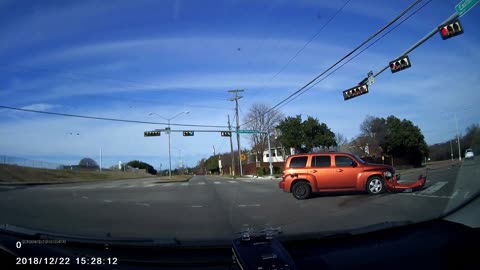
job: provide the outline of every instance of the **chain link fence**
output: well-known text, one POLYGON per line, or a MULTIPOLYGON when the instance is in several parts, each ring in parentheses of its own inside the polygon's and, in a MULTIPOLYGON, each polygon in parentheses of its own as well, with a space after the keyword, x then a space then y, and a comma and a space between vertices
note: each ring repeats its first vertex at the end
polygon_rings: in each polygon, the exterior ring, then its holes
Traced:
POLYGON ((0 164, 14 165, 28 167, 35 168, 54 169, 56 170, 65 168, 64 167, 64 165, 56 163, 43 161, 31 160, 23 158, 16 157, 4 155, 0 155, 0 164))

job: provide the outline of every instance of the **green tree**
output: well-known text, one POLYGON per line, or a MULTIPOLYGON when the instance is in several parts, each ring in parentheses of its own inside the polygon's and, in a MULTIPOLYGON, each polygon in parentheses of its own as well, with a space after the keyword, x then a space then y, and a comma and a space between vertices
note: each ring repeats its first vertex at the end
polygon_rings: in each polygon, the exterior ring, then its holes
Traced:
POLYGON ((131 167, 141 169, 145 169, 149 174, 153 174, 153 175, 157 174, 157 172, 150 164, 143 162, 142 162, 138 160, 134 160, 127 163, 127 165, 131 167))
POLYGON ((387 154, 396 158, 401 158, 405 160, 410 164, 416 166, 420 166, 424 157, 428 156, 429 150, 421 130, 410 121, 406 119, 401 120, 393 115, 386 118, 367 116, 360 126, 361 135, 356 140, 358 147, 363 149, 365 153, 368 145, 368 151, 371 156, 377 156, 387 154))
POLYGON ((310 116, 302 122, 301 114, 294 117, 288 117, 281 121, 277 128, 281 134, 278 139, 282 145, 289 148, 293 146, 297 151, 305 153, 310 152, 315 148, 328 148, 332 146, 336 146, 335 134, 331 131, 325 123, 320 123, 318 119, 310 116))
POLYGON ((386 123, 388 130, 386 149, 387 153, 397 157, 403 157, 411 164, 415 166, 420 166, 424 157, 428 155, 429 150, 421 130, 410 121, 405 119, 401 120, 394 116, 390 116, 386 119, 386 123))

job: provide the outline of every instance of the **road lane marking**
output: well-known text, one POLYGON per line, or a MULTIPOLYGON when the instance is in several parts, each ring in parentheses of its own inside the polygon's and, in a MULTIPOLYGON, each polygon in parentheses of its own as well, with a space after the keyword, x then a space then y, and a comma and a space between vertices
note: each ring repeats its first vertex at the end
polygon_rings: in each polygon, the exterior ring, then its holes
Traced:
POLYGON ((435 198, 450 199, 453 197, 451 196, 446 196, 432 195, 417 193, 399 193, 399 195, 404 195, 413 196, 422 197, 435 198))
POLYGON ((86 196, 82 196, 83 199, 88 199, 88 197, 86 196))
POLYGON ((252 183, 254 181, 250 180, 244 180, 245 182, 252 183))
POLYGON ((458 188, 456 191, 455 189, 455 191, 452 195, 451 194, 452 198, 457 196, 458 192, 458 188))
POLYGON ((214 184, 221 184, 221 182, 215 181, 214 184))
POLYGON ((112 200, 102 200, 106 203, 112 203, 112 200))
POLYGON ((203 208, 203 205, 191 205, 192 208, 203 208))
POLYGON ((166 184, 162 184, 162 186, 167 187, 173 186, 173 183, 164 183, 166 184))
POLYGON ((199 182, 198 185, 205 185, 207 183, 203 182, 199 182))
POLYGON ((145 187, 153 187, 157 185, 154 183, 150 183, 152 184, 147 184, 143 186, 145 187))
POLYGON ((464 196, 465 199, 469 197, 469 195, 470 191, 467 191, 464 196))
POLYGON ((136 205, 141 206, 150 207, 150 204, 146 203, 136 203, 136 205))
POLYGON ((424 190, 419 193, 421 194, 432 194, 439 190, 447 184, 449 182, 445 182, 441 181, 443 182, 438 182, 424 190))
POLYGON ((237 181, 229 180, 231 181, 227 181, 230 183, 239 183, 237 181))
POLYGON ((190 184, 188 183, 182 183, 181 186, 188 186, 190 184))
POLYGON ((262 205, 259 204, 242 204, 238 205, 238 207, 258 207, 262 205))

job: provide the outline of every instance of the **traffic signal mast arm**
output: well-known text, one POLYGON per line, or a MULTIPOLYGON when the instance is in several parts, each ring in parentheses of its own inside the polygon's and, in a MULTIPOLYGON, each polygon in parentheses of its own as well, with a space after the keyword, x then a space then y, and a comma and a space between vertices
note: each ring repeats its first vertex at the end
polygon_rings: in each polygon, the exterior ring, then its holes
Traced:
MULTIPOLYGON (((456 19, 459 17, 457 13, 456 12, 453 14, 448 18, 440 24, 437 26, 429 33, 416 43, 413 45, 403 53, 397 57, 397 59, 401 58, 405 56, 414 50, 425 42, 438 32, 440 27, 456 19)), ((390 65, 387 65, 379 71, 375 74, 374 75, 375 78, 386 70, 390 68, 390 65)))

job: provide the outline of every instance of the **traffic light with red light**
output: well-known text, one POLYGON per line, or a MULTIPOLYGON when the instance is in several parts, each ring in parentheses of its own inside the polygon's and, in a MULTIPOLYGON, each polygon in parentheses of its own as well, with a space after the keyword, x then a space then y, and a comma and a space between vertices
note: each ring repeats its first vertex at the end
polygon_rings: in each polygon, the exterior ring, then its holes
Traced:
POLYGON ((194 136, 194 131, 183 131, 183 136, 194 136))
POLYGON ((403 56, 395 60, 390 62, 389 64, 391 72, 394 73, 402 70, 411 67, 411 63, 409 58, 406 54, 406 56, 403 56))
POLYGON ((457 19, 453 21, 439 27, 439 29, 438 29, 443 40, 445 40, 458 35, 463 34, 463 28, 461 25, 459 20, 457 19))
POLYGON ((365 94, 368 93, 368 85, 366 84, 362 84, 364 85, 357 86, 347 90, 343 91, 343 95, 345 101, 346 100, 365 94))

